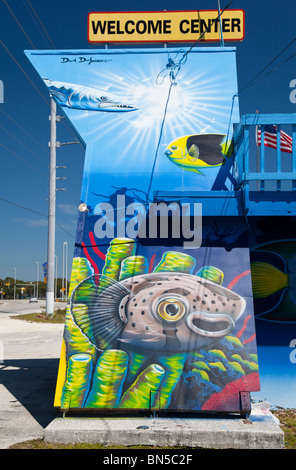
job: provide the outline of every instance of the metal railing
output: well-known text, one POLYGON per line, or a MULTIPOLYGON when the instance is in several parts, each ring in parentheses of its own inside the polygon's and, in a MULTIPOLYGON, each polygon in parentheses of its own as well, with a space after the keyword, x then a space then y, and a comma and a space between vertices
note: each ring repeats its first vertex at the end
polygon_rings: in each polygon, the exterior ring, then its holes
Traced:
POLYGON ((296 191, 296 114, 248 114, 241 117, 240 123, 235 126, 234 133, 234 175, 237 182, 238 188, 244 192, 245 208, 248 209, 249 205, 249 194, 250 190, 262 193, 268 191, 289 193, 296 191), (276 126, 276 133, 275 137, 276 145, 276 149, 268 147, 264 144, 266 136, 266 127, 271 125, 276 126), (284 153, 281 148, 281 133, 283 127, 292 140, 292 149, 291 153, 284 153), (258 145, 257 136, 258 128, 261 132, 261 145, 258 145))

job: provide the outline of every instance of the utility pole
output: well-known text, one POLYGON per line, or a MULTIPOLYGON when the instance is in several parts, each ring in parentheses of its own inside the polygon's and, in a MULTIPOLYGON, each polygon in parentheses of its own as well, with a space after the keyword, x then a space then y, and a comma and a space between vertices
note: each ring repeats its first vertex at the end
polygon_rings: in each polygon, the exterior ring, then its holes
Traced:
POLYGON ((56 113, 56 103, 51 96, 50 132, 50 151, 49 174, 49 186, 48 209, 48 240, 47 263, 47 278, 46 301, 46 314, 50 316, 54 315, 54 267, 55 245, 55 221, 56 199, 56 125, 57 118, 56 113))
POLYGON ((55 299, 57 299, 57 262, 58 260, 57 255, 55 255, 55 299))
POLYGON ((68 243, 66 240, 63 244, 63 278, 64 276, 64 263, 65 265, 65 285, 64 282, 64 278, 63 281, 63 288, 64 288, 63 292, 63 296, 67 301, 67 271, 68 247, 68 243), (64 253, 64 247, 65 249, 65 256, 64 253))
POLYGON ((37 267, 37 294, 36 296, 38 300, 38 289, 39 275, 39 262, 36 261, 37 267))
POLYGON ((48 217, 48 239, 47 262, 47 278, 46 301, 46 314, 53 317, 54 311, 55 285, 54 279, 55 273, 55 233, 56 201, 56 191, 66 191, 66 188, 56 188, 56 180, 66 179, 62 177, 56 178, 56 168, 66 168, 66 166, 56 166, 56 148, 59 148, 64 145, 78 144, 78 141, 61 143, 56 141, 56 123, 64 118, 57 115, 57 106, 53 98, 51 96, 51 113, 49 118, 50 120, 50 140, 49 144, 50 150, 49 177, 48 217))
POLYGON ((14 268, 14 281, 15 279, 14 286, 14 301, 16 298, 16 268, 14 268))

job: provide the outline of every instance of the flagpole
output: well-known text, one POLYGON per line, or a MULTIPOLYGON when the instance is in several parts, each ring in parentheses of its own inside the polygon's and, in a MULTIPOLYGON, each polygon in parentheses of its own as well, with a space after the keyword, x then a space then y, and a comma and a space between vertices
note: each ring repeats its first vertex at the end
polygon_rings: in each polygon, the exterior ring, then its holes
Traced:
MULTIPOLYGON (((257 161, 257 173, 259 173, 259 160, 258 143, 258 125, 256 125, 255 132, 256 132, 255 136, 256 142, 257 161)), ((257 180, 257 191, 259 191, 259 184, 260 184, 259 180, 257 180)), ((257 115, 259 112, 257 108, 256 113, 257 115)))

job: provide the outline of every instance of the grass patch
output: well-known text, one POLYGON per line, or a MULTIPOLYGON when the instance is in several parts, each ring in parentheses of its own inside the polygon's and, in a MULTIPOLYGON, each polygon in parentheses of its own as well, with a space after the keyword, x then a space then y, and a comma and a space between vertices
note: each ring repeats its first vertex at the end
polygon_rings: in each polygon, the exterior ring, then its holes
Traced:
POLYGON ((105 446, 102 444, 97 443, 97 444, 84 443, 72 444, 64 444, 52 443, 46 442, 40 439, 19 443, 9 447, 9 449, 103 449, 107 450, 118 449, 148 449, 152 450, 168 449, 200 449, 197 447, 188 447, 184 446, 174 447, 169 447, 147 446, 142 445, 134 446, 105 446))
POLYGON ((65 321, 66 312, 66 308, 63 309, 59 308, 54 311, 54 312, 53 316, 49 316, 42 312, 27 314, 15 315, 10 318, 21 320, 24 320, 29 322, 48 323, 64 323, 65 321))
POLYGON ((284 433, 284 439, 285 449, 296 449, 296 409, 280 409, 275 411, 273 409, 272 413, 278 418, 280 422, 280 426, 284 433))

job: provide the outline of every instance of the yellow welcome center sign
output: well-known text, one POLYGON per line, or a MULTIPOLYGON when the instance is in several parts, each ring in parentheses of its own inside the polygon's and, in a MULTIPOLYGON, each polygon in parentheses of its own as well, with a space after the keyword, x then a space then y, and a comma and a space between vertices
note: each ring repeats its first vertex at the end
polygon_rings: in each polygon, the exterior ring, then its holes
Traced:
POLYGON ((244 40, 245 20, 244 10, 234 9, 232 10, 226 10, 219 16, 218 10, 173 11, 151 12, 93 12, 88 15, 88 42, 93 43, 155 43, 159 42, 163 43, 174 42, 194 42, 200 38, 204 42, 216 42, 221 40, 221 27, 224 41, 240 41, 244 40))

